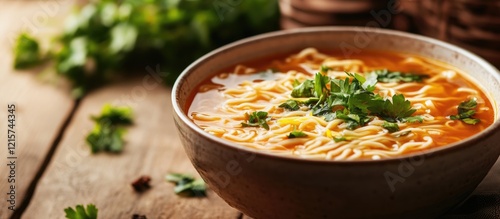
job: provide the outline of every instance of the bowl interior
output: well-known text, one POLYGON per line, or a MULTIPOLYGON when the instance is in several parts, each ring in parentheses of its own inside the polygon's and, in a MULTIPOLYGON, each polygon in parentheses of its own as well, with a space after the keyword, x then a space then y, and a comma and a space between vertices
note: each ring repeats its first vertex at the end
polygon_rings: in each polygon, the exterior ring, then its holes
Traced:
MULTIPOLYGON (((226 46, 212 52, 199 59, 187 68, 176 81, 173 95, 174 109, 181 119, 200 134, 217 141, 230 145, 230 143, 221 140, 204 132, 193 123, 187 116, 188 107, 190 96, 196 87, 205 80, 224 69, 237 64, 276 54, 283 54, 295 52, 308 47, 314 47, 322 49, 339 49, 346 58, 363 50, 378 50, 414 54, 438 60, 452 65, 462 70, 480 86, 490 98, 495 111, 495 123, 479 135, 491 134, 495 130, 500 129, 499 111, 500 107, 500 74, 496 68, 477 56, 461 48, 431 38, 395 31, 372 28, 358 27, 316 27, 294 30, 280 31, 245 39, 226 46)), ((439 150, 456 145, 457 143, 435 149, 439 150)), ((480 136, 476 135, 469 140, 480 136)))

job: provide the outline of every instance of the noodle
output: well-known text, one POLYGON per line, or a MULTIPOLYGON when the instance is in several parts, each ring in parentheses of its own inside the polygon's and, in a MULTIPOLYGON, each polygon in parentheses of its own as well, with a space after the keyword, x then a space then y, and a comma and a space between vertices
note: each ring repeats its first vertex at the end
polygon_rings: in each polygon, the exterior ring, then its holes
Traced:
POLYGON ((434 60, 414 56, 386 53, 367 53, 353 59, 342 59, 338 56, 322 53, 313 48, 307 48, 296 54, 291 55, 283 59, 278 59, 254 66, 237 65, 232 72, 222 72, 210 82, 201 85, 189 109, 192 120, 205 131, 221 138, 238 143, 243 146, 278 154, 284 154, 313 159, 347 160, 370 159, 381 159, 399 156, 449 144, 476 134, 490 125, 494 118, 491 104, 485 94, 456 68, 434 60), (365 125, 352 130, 347 129, 347 125, 343 119, 335 119, 328 121, 321 117, 313 116, 310 109, 304 106, 296 111, 286 110, 278 106, 291 98, 290 94, 296 82, 314 78, 312 74, 324 67, 328 67, 326 73, 329 77, 342 79, 346 77, 345 71, 361 73, 379 69, 420 72, 430 76, 423 81, 402 83, 377 83, 375 92, 384 98, 389 98, 397 94, 403 94, 411 103, 416 115, 422 117, 423 123, 408 123, 398 122, 399 130, 392 133, 382 127, 385 121, 377 117, 373 118, 365 125), (457 120, 450 120, 449 116, 457 113, 457 107, 461 102, 474 97, 478 103, 475 117, 482 121, 476 125, 469 125, 457 120), (262 110, 269 113, 269 130, 259 127, 242 127, 241 123, 249 119, 244 114, 262 110), (290 138, 289 133, 300 130, 306 137, 290 138), (255 72, 268 68, 278 69, 275 73, 268 72, 262 76, 255 72))

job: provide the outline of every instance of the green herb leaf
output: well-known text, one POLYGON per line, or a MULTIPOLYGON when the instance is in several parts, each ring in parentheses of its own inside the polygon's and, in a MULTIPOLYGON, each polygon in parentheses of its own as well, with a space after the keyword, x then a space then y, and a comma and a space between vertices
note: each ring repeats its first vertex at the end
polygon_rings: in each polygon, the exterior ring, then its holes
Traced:
POLYGON ((379 100, 372 102, 368 108, 372 113, 390 122, 402 121, 406 118, 411 116, 417 110, 412 109, 411 102, 405 99, 404 95, 400 94, 397 94, 392 97, 392 102, 389 100, 379 100))
POLYGON ((397 123, 393 123, 385 121, 384 122, 382 126, 382 127, 386 129, 391 133, 395 132, 400 130, 400 129, 397 123))
MULTIPOLYGON (((292 97, 309 97, 313 96, 317 97, 317 103, 311 108, 313 116, 322 116, 327 121, 331 121, 335 119, 341 119, 347 128, 352 130, 365 125, 375 116, 377 116, 387 121, 382 125, 392 133, 399 130, 398 122, 423 122, 422 116, 412 116, 416 111, 412 106, 410 101, 406 100, 402 94, 396 94, 390 99, 385 100, 379 95, 373 94, 379 74, 373 73, 367 73, 365 77, 359 74, 345 73, 349 76, 344 79, 332 79, 320 73, 316 74, 314 80, 307 80, 300 84, 297 84, 292 92, 292 97), (329 88, 325 85, 330 84, 329 88)), ((292 100, 289 100, 279 106, 292 110, 300 108, 301 102, 292 100)), ((257 126, 255 123, 250 125, 257 126)), ((343 140, 338 138, 337 140, 343 140)))
POLYGON ((261 127, 267 130, 269 130, 269 126, 267 123, 267 117, 268 113, 263 111, 257 111, 250 114, 246 114, 248 118, 247 123, 241 123, 242 127, 261 127))
POLYGON ((343 136, 335 136, 337 137, 333 137, 333 140, 338 143, 338 142, 347 141, 347 140, 348 139, 343 136))
POLYGON ((86 138, 87 142, 91 148, 92 153, 96 153, 102 151, 107 151, 117 153, 122 151, 124 143, 123 136, 125 132, 124 126, 132 124, 132 110, 127 107, 114 107, 108 104, 103 107, 101 114, 98 116, 94 116, 90 117, 95 121, 95 126, 93 130, 89 134, 86 138))
POLYGON ((280 104, 279 107, 287 109, 293 111, 299 110, 300 109, 299 102, 295 100, 290 100, 292 99, 288 100, 284 103, 280 104))
POLYGON ((430 77, 429 76, 424 74, 405 73, 397 71, 390 71, 386 69, 381 69, 383 70, 377 70, 370 72, 377 75, 377 79, 379 82, 390 83, 412 82, 422 82, 424 78, 425 79, 430 77))
POLYGON ((467 124, 474 125, 480 122, 480 120, 478 119, 472 118, 473 114, 474 116, 476 112, 475 110, 477 106, 477 103, 475 99, 469 99, 469 100, 461 102, 457 108, 458 112, 458 115, 452 115, 451 114, 450 119, 455 120, 461 120, 467 124))
POLYGON ((36 65, 40 63, 42 59, 41 56, 38 42, 32 37, 25 33, 22 33, 17 39, 16 44, 14 48, 14 69, 23 69, 31 67, 36 65))
POLYGON ((67 214, 64 216, 68 219, 97 219, 97 217, 98 209, 92 204, 88 204, 85 209, 83 205, 77 205, 74 209, 70 207, 69 207, 63 210, 67 214))
POLYGON ((320 74, 322 73, 317 73, 315 76, 314 84, 315 96, 319 98, 320 100, 320 101, 326 98, 327 88, 326 89, 326 84, 328 84, 330 80, 331 79, 327 76, 320 74))
POLYGON ((353 130, 359 127, 359 126, 363 126, 365 123, 369 121, 369 119, 366 115, 362 114, 353 114, 348 111, 350 110, 345 109, 342 111, 338 110, 337 112, 336 110, 336 118, 344 120, 345 125, 346 123, 347 129, 353 130))
POLYGON ((331 70, 333 69, 327 66, 322 65, 320 68, 320 71, 324 73, 326 73, 330 70, 331 70))
POLYGON ((293 131, 289 133, 288 138, 296 138, 307 137, 307 134, 303 133, 305 132, 299 131, 293 131))
POLYGON ((423 118, 420 116, 410 116, 412 117, 407 117, 402 119, 402 122, 415 123, 417 122, 421 123, 423 122, 423 118))
POLYGON ((467 124, 474 125, 480 122, 480 121, 479 119, 469 118, 465 118, 461 120, 467 124))
POLYGON ((175 184, 176 185, 174 189, 175 193, 181 196, 194 197, 202 197, 206 196, 206 186, 203 180, 199 179, 197 180, 193 177, 188 175, 177 173, 171 173, 166 176, 166 180, 175 184))
MULTIPOLYGON (((65 28, 60 32, 56 33, 48 52, 50 58, 58 74, 68 79, 73 85, 73 94, 80 97, 90 90, 113 78, 117 74, 123 74, 136 72, 137 67, 153 66, 159 63, 170 63, 161 69, 167 73, 155 76, 158 82, 164 81, 171 84, 183 69, 201 55, 223 45, 241 38, 278 29, 279 25, 279 10, 277 1, 259 0, 231 2, 217 0, 211 1, 150 0, 146 1, 130 0, 115 1, 103 0, 90 1, 66 18, 65 28)), ((34 39, 22 34, 14 50, 16 58, 14 64, 15 68, 24 68, 39 64, 41 59, 38 45, 34 39)))
POLYGON ((296 98, 303 97, 313 97, 315 96, 314 93, 315 88, 314 83, 312 80, 305 80, 305 81, 294 87, 291 93, 291 96, 296 98))

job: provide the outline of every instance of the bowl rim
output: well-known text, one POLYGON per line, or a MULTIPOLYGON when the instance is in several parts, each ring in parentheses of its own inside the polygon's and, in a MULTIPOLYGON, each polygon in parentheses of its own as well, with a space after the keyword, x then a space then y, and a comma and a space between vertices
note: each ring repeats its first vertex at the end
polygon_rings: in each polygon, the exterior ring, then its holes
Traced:
MULTIPOLYGON (((174 112, 179 119, 199 136, 218 144, 222 147, 237 151, 242 151, 253 154, 257 156, 289 162, 299 162, 315 164, 330 164, 365 165, 363 164, 398 162, 407 159, 418 157, 429 157, 441 155, 467 147, 483 139, 500 132, 500 116, 497 116, 499 109, 495 109, 495 118, 492 124, 482 131, 466 139, 457 142, 427 150, 389 158, 384 158, 377 160, 370 159, 350 160, 339 160, 317 159, 304 158, 296 156, 269 153, 265 151, 252 149, 236 143, 219 138, 204 131, 199 127, 183 112, 182 107, 177 101, 177 97, 181 81, 189 75, 191 70, 203 64, 211 59, 216 55, 236 48, 242 46, 271 38, 285 37, 289 35, 304 34, 309 34, 321 32, 361 32, 380 33, 388 35, 393 35, 431 43, 459 53, 461 55, 466 56, 492 74, 495 79, 500 83, 500 73, 498 69, 482 58, 467 50, 440 40, 420 35, 400 31, 369 27, 351 26, 331 27, 310 27, 287 30, 280 30, 266 33, 242 39, 218 48, 202 56, 185 68, 176 80, 172 88, 171 99, 174 112)), ((496 106, 495 100, 490 100, 493 106, 496 106)), ((485 94, 491 99, 491 94, 485 94)))

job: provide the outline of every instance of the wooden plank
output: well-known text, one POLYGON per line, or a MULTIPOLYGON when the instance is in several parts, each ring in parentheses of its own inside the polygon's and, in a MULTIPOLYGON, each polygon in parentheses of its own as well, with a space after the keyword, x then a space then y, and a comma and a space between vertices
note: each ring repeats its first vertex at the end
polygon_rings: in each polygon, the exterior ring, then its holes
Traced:
POLYGON ((99 208, 99 218, 130 218, 133 213, 145 214, 149 218, 237 218, 240 213, 230 207, 215 194, 209 190, 207 198, 183 198, 174 194, 172 184, 165 182, 164 177, 168 172, 178 172, 196 174, 183 150, 173 121, 169 90, 159 83, 155 88, 148 90, 152 87, 143 85, 142 79, 115 84, 93 92, 83 99, 64 136, 45 174, 41 180, 30 205, 22 218, 64 218, 64 207, 93 203, 99 208), (135 124, 129 128, 126 137, 127 142, 124 151, 118 155, 102 153, 94 155, 89 154, 89 149, 84 140, 86 134, 93 128, 93 123, 89 120, 89 115, 98 114, 104 103, 125 103, 133 108, 135 116, 135 124), (152 177, 152 188, 142 194, 136 194, 129 184, 140 175, 148 175, 152 177))
MULTIPOLYGON (((0 62, 0 137, 2 140, 0 154, 0 206, 0 218, 9 218, 13 212, 7 208, 12 204, 6 201, 10 198, 6 194, 11 192, 10 185, 15 186, 15 208, 17 209, 26 196, 29 188, 51 147, 63 123, 69 115, 74 103, 67 89, 58 87, 49 83, 42 82, 36 73, 41 69, 19 72, 13 70, 12 41, 19 32, 26 28, 32 28, 34 36, 40 36, 46 34, 52 30, 43 27, 41 23, 33 20, 34 16, 40 16, 46 13, 42 7, 46 6, 36 2, 2 1, 0 9, 0 62), (16 106, 16 147, 15 156, 17 156, 15 174, 15 184, 8 183, 8 178, 10 174, 10 169, 6 164, 11 160, 6 159, 8 155, 7 144, 7 106, 13 102, 16 106)), ((46 17, 57 16, 65 9, 61 7, 46 17)), ((43 15, 40 19, 44 19, 43 15)))

